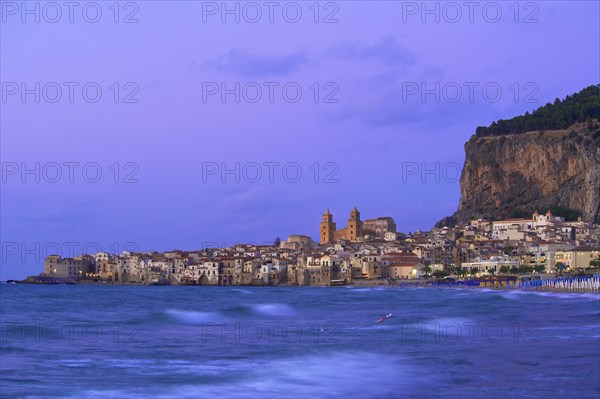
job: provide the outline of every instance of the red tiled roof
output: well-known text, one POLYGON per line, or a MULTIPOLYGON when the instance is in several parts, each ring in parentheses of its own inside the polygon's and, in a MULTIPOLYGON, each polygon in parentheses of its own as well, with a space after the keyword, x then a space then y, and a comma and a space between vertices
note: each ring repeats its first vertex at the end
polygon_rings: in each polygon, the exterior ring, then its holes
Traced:
POLYGON ((417 261, 415 262, 394 262, 389 264, 388 267, 413 267, 419 263, 421 262, 417 261))

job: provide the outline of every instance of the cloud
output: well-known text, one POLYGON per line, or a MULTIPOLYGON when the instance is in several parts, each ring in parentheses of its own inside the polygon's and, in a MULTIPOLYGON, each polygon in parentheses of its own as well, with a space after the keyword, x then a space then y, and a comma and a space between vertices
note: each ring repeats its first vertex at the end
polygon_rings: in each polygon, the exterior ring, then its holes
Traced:
POLYGON ((265 188, 255 184, 248 187, 225 196, 221 202, 224 207, 227 211, 238 210, 243 210, 254 205, 258 205, 267 199, 266 196, 265 188))
POLYGON ((329 52, 332 56, 343 59, 360 60, 380 60, 385 64, 396 68, 415 64, 418 58, 410 51, 398 43, 395 38, 388 36, 371 45, 365 45, 356 41, 352 42, 344 42, 337 46, 330 49, 329 52))
POLYGON ((377 61, 384 69, 365 65, 361 70, 355 69, 347 74, 353 74, 352 78, 339 84, 354 95, 346 95, 346 100, 335 110, 324 117, 330 121, 355 121, 372 128, 385 128, 391 126, 404 126, 431 131, 462 125, 493 113, 495 105, 482 100, 480 91, 476 101, 470 101, 467 87, 446 77, 447 73, 445 66, 430 64, 403 46, 394 38, 389 36, 367 45, 357 42, 345 42, 329 50, 333 57, 343 61, 349 60, 356 64, 377 61), (460 87, 458 94, 453 91, 457 83, 460 87), (451 83, 448 89, 443 89, 447 82, 451 83))
POLYGON ((233 49, 212 60, 202 63, 201 67, 209 68, 219 72, 229 73, 251 77, 268 76, 275 76, 286 75, 297 70, 304 64, 308 62, 306 54, 301 51, 285 55, 278 56, 260 55, 250 53, 247 51, 237 49, 233 49))

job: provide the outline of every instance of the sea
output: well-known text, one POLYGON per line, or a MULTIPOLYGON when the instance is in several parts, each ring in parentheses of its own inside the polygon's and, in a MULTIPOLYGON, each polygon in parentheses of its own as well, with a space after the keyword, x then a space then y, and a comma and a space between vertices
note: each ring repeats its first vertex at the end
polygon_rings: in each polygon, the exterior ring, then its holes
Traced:
POLYGON ((594 398, 600 398, 600 295, 592 293, 578 294, 468 288, 388 287, 196 287, 155 286, 0 285, 0 397, 5 398, 327 398, 594 398))

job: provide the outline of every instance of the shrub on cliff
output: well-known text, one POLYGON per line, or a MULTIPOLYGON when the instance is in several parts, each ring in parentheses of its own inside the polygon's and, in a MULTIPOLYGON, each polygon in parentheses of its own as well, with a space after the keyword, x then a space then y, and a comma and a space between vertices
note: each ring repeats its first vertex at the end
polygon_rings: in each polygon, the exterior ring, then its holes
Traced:
POLYGON ((576 123, 588 123, 588 126, 595 126, 594 119, 600 119, 600 85, 592 85, 579 92, 567 97, 563 100, 556 99, 553 103, 548 103, 541 107, 530 113, 507 120, 499 120, 494 122, 488 127, 479 126, 476 130, 476 137, 494 136, 510 134, 518 134, 533 131, 540 131, 565 129, 576 123))

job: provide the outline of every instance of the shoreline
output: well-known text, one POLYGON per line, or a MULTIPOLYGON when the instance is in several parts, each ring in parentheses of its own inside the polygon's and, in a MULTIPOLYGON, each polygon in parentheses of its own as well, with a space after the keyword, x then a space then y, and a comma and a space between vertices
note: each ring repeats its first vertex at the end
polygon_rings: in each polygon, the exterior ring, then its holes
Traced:
POLYGON ((378 280, 374 281, 364 280, 359 283, 354 283, 334 285, 310 286, 312 285, 288 285, 284 284, 278 285, 191 285, 157 284, 121 283, 117 284, 105 282, 94 282, 90 281, 78 282, 31 282, 24 280, 19 281, 15 280, 1 281, 0 285, 57 285, 110 286, 133 287, 148 287, 152 286, 163 287, 249 287, 271 288, 284 287, 317 287, 321 288, 338 287, 366 288, 385 287, 445 288, 472 289, 484 289, 502 291, 504 290, 530 292, 545 292, 558 293, 581 294, 596 294, 600 295, 600 289, 584 289, 556 288, 547 286, 531 287, 521 287, 509 285, 503 285, 483 284, 477 285, 467 284, 470 280, 464 281, 464 284, 450 283, 445 283, 441 281, 413 280, 385 281, 378 280))

